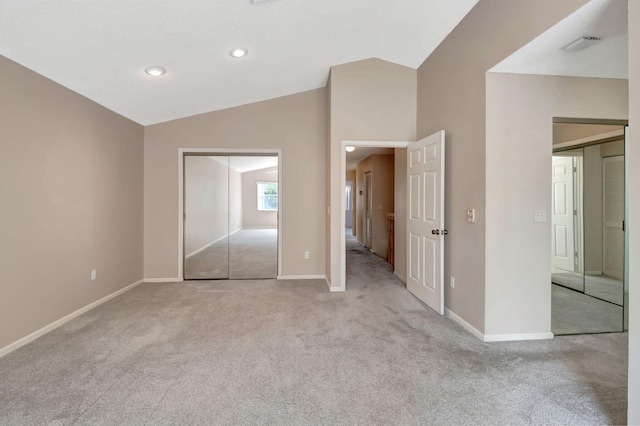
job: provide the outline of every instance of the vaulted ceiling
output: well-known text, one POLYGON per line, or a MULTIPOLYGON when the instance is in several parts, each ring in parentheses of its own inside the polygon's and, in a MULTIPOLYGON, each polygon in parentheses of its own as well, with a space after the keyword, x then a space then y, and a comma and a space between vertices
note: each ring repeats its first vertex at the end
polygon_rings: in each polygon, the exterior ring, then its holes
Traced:
MULTIPOLYGON (((0 0, 0 54, 140 124, 147 125, 324 87, 331 66, 374 57, 416 69, 479 0, 369 0, 365 2, 352 0, 233 0, 0 0), (165 75, 153 77, 145 73, 145 68, 155 65, 165 68, 165 75), (233 58, 229 52, 238 47, 247 49, 247 56, 233 58)), ((591 0, 588 4, 496 66, 493 71, 538 74, 627 78, 626 0, 591 0), (602 37, 602 42, 584 51, 568 52, 561 48, 576 38, 587 35, 602 37)))
POLYGON ((151 124, 318 88, 325 86, 330 66, 375 57, 416 69, 478 1, 476 0, 367 0, 270 0, 253 3, 247 0, 0 0, 0 54, 143 125, 151 124), (166 74, 154 78, 144 73, 145 68, 155 65, 165 68, 166 74), (242 58, 233 58, 228 52, 237 47, 248 49, 248 54, 242 58))

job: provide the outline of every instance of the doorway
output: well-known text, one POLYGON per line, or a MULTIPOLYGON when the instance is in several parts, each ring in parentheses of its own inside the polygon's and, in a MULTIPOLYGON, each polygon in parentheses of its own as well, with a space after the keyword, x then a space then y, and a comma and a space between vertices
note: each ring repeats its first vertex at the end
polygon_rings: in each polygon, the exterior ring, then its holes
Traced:
POLYGON ((181 201, 181 263, 184 279, 277 279, 279 268, 279 205, 280 193, 278 171, 279 153, 257 153, 183 152, 181 156, 181 178, 182 194, 181 201))
POLYGON ((625 259, 627 248, 625 232, 626 210, 625 126, 616 123, 591 121, 587 123, 554 123, 554 135, 552 209, 552 271, 551 275, 552 295, 552 330, 555 335, 612 332, 621 332, 627 330, 628 282, 625 278, 625 259), (583 136, 576 139, 575 135, 583 136))

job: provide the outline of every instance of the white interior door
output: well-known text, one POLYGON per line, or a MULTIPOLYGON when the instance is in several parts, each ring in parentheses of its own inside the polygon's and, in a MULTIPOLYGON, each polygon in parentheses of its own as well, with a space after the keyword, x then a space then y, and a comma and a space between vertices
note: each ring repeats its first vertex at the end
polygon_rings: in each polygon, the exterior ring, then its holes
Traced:
POLYGON ((441 315, 444 314, 444 264, 443 252, 445 231, 444 226, 444 148, 445 135, 444 131, 440 131, 411 145, 407 149, 408 181, 408 217, 407 222, 408 230, 407 253, 407 289, 413 294, 441 315))
POLYGON ((553 191, 552 204, 552 267, 573 272, 575 268, 574 229, 574 210, 573 177, 573 158, 569 156, 554 156, 552 166, 553 173, 552 178, 553 191))

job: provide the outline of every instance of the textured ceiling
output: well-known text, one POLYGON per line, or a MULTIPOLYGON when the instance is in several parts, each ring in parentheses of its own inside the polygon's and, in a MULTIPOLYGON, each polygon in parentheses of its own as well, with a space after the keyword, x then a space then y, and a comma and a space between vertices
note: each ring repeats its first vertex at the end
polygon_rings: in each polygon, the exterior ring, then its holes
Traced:
POLYGON ((491 71, 497 72, 568 76, 626 79, 628 75, 628 37, 627 0, 592 0, 574 13, 495 66, 491 71), (601 41, 583 50, 571 51, 564 50, 563 47, 583 36, 601 37, 601 41))
POLYGON ((375 57, 416 69, 478 1, 476 0, 406 0, 393 2, 388 0, 273 0, 252 4, 247 0, 0 0, 0 54, 141 124, 146 125, 318 88, 325 86, 330 66, 375 57), (146 75, 143 70, 152 64, 167 68, 167 73, 157 79, 146 75), (231 58, 228 52, 234 47, 246 47, 250 53, 242 59, 231 58))

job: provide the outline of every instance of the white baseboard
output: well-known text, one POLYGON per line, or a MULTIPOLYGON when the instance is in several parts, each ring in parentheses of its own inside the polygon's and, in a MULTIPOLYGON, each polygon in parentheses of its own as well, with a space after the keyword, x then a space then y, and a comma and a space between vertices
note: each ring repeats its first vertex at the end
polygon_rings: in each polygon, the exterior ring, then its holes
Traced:
POLYGON ((505 334, 486 335, 474 327, 452 311, 445 307, 445 315, 460 325, 476 337, 484 342, 498 342, 511 341, 534 340, 554 339, 554 334, 550 332, 540 333, 527 333, 505 334))
POLYGON ((393 275, 405 284, 406 284, 406 278, 400 274, 398 273, 394 270, 393 273, 393 275))
POLYGON ((306 280, 317 279, 326 280, 326 276, 324 274, 320 275, 281 275, 276 278, 279 280, 306 280))
POLYGON ((496 342, 513 341, 534 340, 538 340, 553 339, 555 335, 551 332, 545 332, 543 333, 526 333, 508 334, 504 334, 484 335, 484 342, 496 342))
POLYGON ((466 321, 456 314, 456 313, 445 307, 445 316, 449 318, 460 325, 466 330, 479 339, 484 341, 484 334, 466 321))
POLYGON ((337 287, 329 286, 330 293, 331 292, 344 292, 345 290, 345 288, 341 287, 337 287))
POLYGON ((139 280, 131 284, 94 302, 87 305, 62 318, 59 319, 32 333, 0 349, 0 358, 12 352, 51 331, 59 327, 73 319, 102 304, 130 290, 144 282, 144 280, 139 280))
POLYGON ((184 282, 183 278, 145 278, 144 277, 143 282, 150 283, 161 283, 180 282, 184 282))

